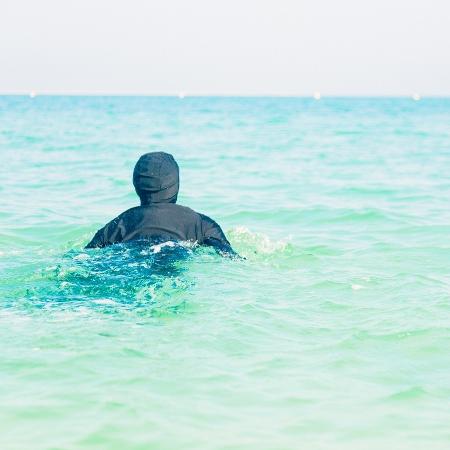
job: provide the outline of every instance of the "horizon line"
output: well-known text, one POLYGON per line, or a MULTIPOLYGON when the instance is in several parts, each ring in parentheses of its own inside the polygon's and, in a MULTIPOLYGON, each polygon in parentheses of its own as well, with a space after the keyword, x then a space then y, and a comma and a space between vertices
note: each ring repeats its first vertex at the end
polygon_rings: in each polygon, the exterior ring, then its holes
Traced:
POLYGON ((415 99, 432 98, 446 98, 450 97, 450 93, 442 94, 430 94, 415 92, 408 94, 404 93, 388 94, 340 94, 326 93, 319 91, 311 93, 212 93, 204 93, 194 92, 190 93, 185 91, 165 93, 116 92, 77 92, 71 91, 67 92, 57 91, 43 91, 31 90, 29 91, 0 91, 0 96, 24 96, 28 97, 49 96, 88 97, 173 97, 182 99, 189 98, 214 97, 226 98, 229 97, 252 98, 309 98, 317 100, 325 98, 411 98, 415 99))

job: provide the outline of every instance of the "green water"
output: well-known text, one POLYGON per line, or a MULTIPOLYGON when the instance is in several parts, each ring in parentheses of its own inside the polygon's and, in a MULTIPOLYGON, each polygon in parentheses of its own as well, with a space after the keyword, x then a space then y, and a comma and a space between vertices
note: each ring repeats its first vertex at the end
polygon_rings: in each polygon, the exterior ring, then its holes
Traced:
POLYGON ((450 449, 450 99, 375 99, 217 98, 0 97, 1 206, 0 215, 0 449, 258 449, 450 449), (131 172, 138 155, 153 149, 172 152, 181 165, 181 203, 214 217, 223 227, 234 247, 248 259, 232 262, 203 249, 187 248, 182 259, 161 259, 157 248, 82 250, 97 228, 138 201, 131 184, 131 172))

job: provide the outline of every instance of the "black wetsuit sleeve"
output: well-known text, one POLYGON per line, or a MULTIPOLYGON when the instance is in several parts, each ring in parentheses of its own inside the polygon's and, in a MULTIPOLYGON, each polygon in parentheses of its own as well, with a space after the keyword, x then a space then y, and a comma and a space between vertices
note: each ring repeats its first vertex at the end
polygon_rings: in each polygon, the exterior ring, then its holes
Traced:
POLYGON ((92 240, 87 244, 85 248, 99 248, 114 244, 122 241, 122 236, 120 222, 120 216, 119 216, 97 231, 92 240))
POLYGON ((200 213, 201 220, 202 238, 199 243, 201 244, 213 247, 218 253, 227 256, 238 256, 236 252, 232 248, 221 228, 215 221, 208 217, 200 213))
POLYGON ((86 248, 98 248, 103 247, 107 244, 105 244, 104 235, 104 230, 105 226, 97 231, 92 239, 85 247, 86 248))

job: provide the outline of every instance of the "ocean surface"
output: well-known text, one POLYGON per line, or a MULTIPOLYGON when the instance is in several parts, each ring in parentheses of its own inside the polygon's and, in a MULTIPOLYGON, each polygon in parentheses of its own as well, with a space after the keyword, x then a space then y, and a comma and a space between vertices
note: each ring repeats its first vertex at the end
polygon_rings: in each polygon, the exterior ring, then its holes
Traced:
POLYGON ((0 96, 0 448, 4 450, 97 449, 156 450, 439 449, 450 449, 450 99, 364 98, 207 98, 0 96), (212 217, 221 224, 234 247, 247 260, 229 260, 196 245, 114 246, 107 249, 83 250, 95 231, 122 211, 139 203, 130 179, 134 163, 141 154, 155 149, 173 153, 182 168, 180 202, 212 217))

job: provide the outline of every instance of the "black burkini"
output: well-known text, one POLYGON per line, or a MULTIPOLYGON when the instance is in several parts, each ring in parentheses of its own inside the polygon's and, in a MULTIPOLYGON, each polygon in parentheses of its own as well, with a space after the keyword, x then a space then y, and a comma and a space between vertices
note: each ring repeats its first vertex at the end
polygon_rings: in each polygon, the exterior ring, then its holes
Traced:
POLYGON ((207 216, 198 213, 189 208, 176 204, 179 187, 179 168, 172 155, 162 152, 155 152, 142 155, 135 166, 133 174, 133 183, 142 205, 132 208, 122 213, 98 231, 86 248, 103 247, 117 243, 139 240, 163 241, 172 240, 196 242, 201 245, 213 246, 219 253, 226 255, 236 255, 218 224, 207 216))

